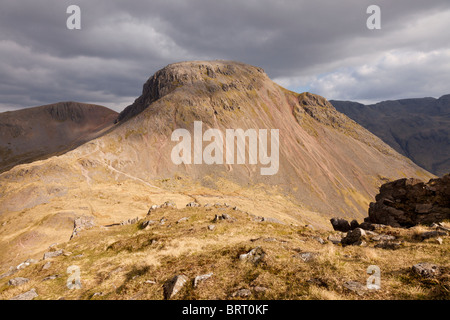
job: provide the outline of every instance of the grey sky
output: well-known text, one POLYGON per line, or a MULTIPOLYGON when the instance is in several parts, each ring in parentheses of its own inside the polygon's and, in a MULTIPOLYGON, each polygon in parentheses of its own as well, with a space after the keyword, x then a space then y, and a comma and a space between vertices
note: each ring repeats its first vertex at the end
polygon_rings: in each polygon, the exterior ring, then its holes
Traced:
POLYGON ((98 0, 94 1, 18 0, 0 0, 0 111, 70 100, 101 104, 119 111, 134 101, 141 93, 143 83, 156 71, 170 63, 188 60, 231 59, 262 67, 278 83, 296 92, 308 91, 322 95, 328 99, 340 99, 369 102, 401 98, 431 96, 437 97, 450 92, 450 1, 446 0, 257 0, 233 1, 229 0, 141 1, 98 0), (372 4, 380 5, 382 13, 382 30, 368 30, 366 8, 372 4), (66 9, 71 3, 81 7, 81 30, 68 30, 66 9))

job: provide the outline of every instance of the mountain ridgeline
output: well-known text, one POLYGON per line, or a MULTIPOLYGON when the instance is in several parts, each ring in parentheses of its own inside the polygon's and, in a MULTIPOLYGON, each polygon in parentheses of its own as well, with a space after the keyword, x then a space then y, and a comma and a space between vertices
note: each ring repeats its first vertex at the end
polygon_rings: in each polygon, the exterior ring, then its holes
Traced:
POLYGON ((86 142, 95 138, 113 125, 114 120, 117 116, 116 112, 102 106, 72 102, 62 102, 48 105, 0 113, 0 172, 6 171, 16 165, 30 162, 66 152, 75 148, 86 142))
POLYGON ((379 137, 397 151, 411 159, 418 165, 435 174, 441 176, 450 172, 450 95, 444 95, 438 99, 430 98, 406 99, 380 102, 372 105, 364 105, 357 102, 330 100, 334 107, 379 137))

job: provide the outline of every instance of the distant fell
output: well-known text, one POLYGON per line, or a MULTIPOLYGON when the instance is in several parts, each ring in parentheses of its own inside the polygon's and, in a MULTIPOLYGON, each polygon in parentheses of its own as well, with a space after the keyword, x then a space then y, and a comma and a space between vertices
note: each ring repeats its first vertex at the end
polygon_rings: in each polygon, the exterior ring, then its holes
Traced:
POLYGON ((397 151, 411 159, 418 165, 435 174, 441 176, 450 172, 450 95, 444 95, 438 99, 430 98, 405 99, 379 102, 375 104, 367 105, 349 101, 330 100, 334 107, 379 137, 397 151))
POLYGON ((112 125, 117 113, 103 106, 73 102, 61 102, 42 106, 0 113, 0 172, 7 170, 18 164, 27 163, 71 150, 85 142, 99 136, 99 134, 112 125))

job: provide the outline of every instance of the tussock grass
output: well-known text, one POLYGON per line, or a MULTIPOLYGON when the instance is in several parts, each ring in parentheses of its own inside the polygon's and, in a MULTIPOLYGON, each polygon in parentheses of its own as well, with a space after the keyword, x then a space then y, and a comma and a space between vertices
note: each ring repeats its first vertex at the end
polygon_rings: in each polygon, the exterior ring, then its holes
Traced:
POLYGON ((426 227, 406 229, 385 228, 377 232, 394 235, 404 244, 396 251, 374 248, 375 242, 366 237, 366 246, 359 247, 334 245, 330 242, 320 244, 316 237, 325 238, 335 232, 316 230, 292 225, 253 221, 251 216, 241 211, 229 208, 201 207, 177 209, 171 208, 157 209, 137 224, 107 228, 99 227, 84 231, 75 239, 57 246, 70 254, 53 258, 49 269, 41 270, 46 261, 40 261, 18 272, 14 275, 0 280, 0 299, 7 299, 35 287, 40 299, 163 299, 163 287, 165 282, 176 275, 185 274, 190 280, 174 298, 183 299, 317 299, 325 300, 358 299, 449 299, 449 237, 444 237, 444 244, 440 245, 432 241, 417 241, 417 234, 430 229, 426 227), (369 265, 378 265, 381 270, 381 290, 368 290, 362 296, 345 288, 346 281, 356 281, 364 285, 370 275, 365 272, 369 265), (411 266, 422 261, 435 263, 443 267, 445 272, 437 279, 422 279, 411 272, 411 266), (70 291, 67 286, 67 268, 73 265, 80 266, 82 289, 70 291), (239 256, 261 246, 265 254, 262 260, 256 264, 240 260, 239 256), (8 280, 18 276, 30 278, 29 282, 19 287, 8 286, 8 280), (240 289, 249 289, 253 294, 246 298, 233 297, 233 293, 240 289), (196 276, 213 272, 213 277, 200 282, 195 288, 193 281, 196 276), (303 261, 298 255, 305 252, 312 252, 316 254, 311 261, 303 261), (214 215, 229 214, 230 219, 213 222, 214 215), (140 226, 145 219, 157 221, 144 230, 140 226), (54 280, 42 281, 46 277, 56 274, 60 276, 54 280), (210 224, 216 225, 214 230, 207 229, 210 224), (164 216, 165 224, 158 223, 164 216), (184 216, 190 219, 180 221, 184 216))

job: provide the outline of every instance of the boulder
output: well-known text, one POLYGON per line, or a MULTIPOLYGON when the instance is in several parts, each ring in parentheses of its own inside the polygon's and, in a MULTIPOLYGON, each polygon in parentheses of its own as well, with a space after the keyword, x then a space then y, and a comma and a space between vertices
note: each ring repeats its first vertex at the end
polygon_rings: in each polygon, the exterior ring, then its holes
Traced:
POLYGON ((256 247, 245 254, 241 254, 239 257, 239 259, 243 261, 247 261, 251 262, 256 265, 257 264, 263 261, 264 258, 266 254, 262 248, 260 247, 256 247))
POLYGON ((200 275, 195 277, 194 280, 194 284, 193 282, 194 287, 197 287, 199 283, 199 282, 209 279, 211 276, 212 278, 213 273, 209 273, 209 274, 200 275))
POLYGON ((16 296, 10 299, 11 300, 32 300, 37 297, 38 297, 38 294, 37 294, 35 289, 34 288, 26 292, 16 296))
POLYGON ((440 275, 441 271, 439 266, 431 263, 425 262, 421 262, 423 263, 419 263, 412 266, 412 271, 416 274, 422 277, 427 278, 431 278, 440 275))
POLYGON ((445 231, 437 230, 433 230, 435 231, 430 231, 424 232, 420 234, 420 238, 423 240, 432 238, 436 238, 441 236, 445 236, 449 234, 445 231))
POLYGON ((147 215, 150 215, 151 213, 152 212, 159 208, 159 206, 157 205, 152 205, 149 209, 147 215))
POLYGON ((351 245, 360 245, 363 243, 361 238, 365 236, 366 234, 364 230, 360 228, 356 228, 356 229, 349 231, 345 237, 341 240, 341 244, 344 246, 351 245))
POLYGON ((161 205, 160 208, 177 208, 176 204, 174 202, 170 201, 167 201, 161 205))
POLYGON ((387 241, 382 241, 376 245, 375 244, 375 248, 379 248, 389 250, 396 250, 400 248, 401 248, 401 242, 387 241))
POLYGON ((201 205, 199 203, 195 202, 188 202, 190 203, 186 204, 186 207, 200 207, 201 205))
POLYGON ((356 221, 355 219, 351 221, 350 224, 350 229, 353 230, 359 227, 360 227, 360 225, 357 221, 357 219, 356 221))
POLYGON ((312 252, 301 252, 297 254, 294 257, 298 258, 304 261, 304 262, 308 262, 314 260, 319 254, 320 253, 312 252))
POLYGON ((184 217, 180 219, 176 222, 178 224, 189 220, 189 217, 184 217))
POLYGON ((156 221, 152 220, 148 220, 143 222, 142 221, 141 228, 142 229, 147 229, 152 225, 157 223, 156 221))
POLYGON ((47 252, 44 254, 43 259, 44 260, 52 258, 59 256, 63 254, 63 250, 61 249, 59 250, 47 252))
POLYGON ((248 297, 252 295, 252 292, 248 289, 242 289, 238 290, 232 294, 232 297, 242 297, 240 298, 248 297))
POLYGON ((86 230, 91 228, 95 226, 94 217, 90 216, 82 216, 74 219, 74 226, 71 237, 69 238, 71 239, 79 234, 82 230, 86 230))
POLYGON ((340 244, 342 239, 343 238, 339 235, 329 235, 326 239, 334 244, 340 244))
POLYGON ((19 286, 28 282, 29 280, 28 278, 18 277, 17 278, 11 279, 9 280, 8 285, 11 286, 19 286))
POLYGON ((351 229, 350 225, 347 220, 341 218, 337 218, 335 217, 331 219, 330 220, 330 221, 335 231, 347 232, 351 229))
POLYGON ((178 275, 176 276, 175 276, 169 280, 164 284, 164 297, 167 301, 168 300, 174 297, 184 286, 188 280, 188 278, 184 275, 178 275))
POLYGON ((393 227, 411 227, 420 224, 428 224, 437 223, 450 218, 450 173, 440 178, 432 179, 425 183, 417 179, 400 179, 381 185, 379 193, 376 197, 376 202, 372 202, 369 207, 369 216, 366 222, 389 225, 393 227))
POLYGON ((365 294, 367 291, 368 290, 366 286, 358 282, 354 281, 347 281, 343 286, 349 290, 356 293, 361 296, 365 294))

